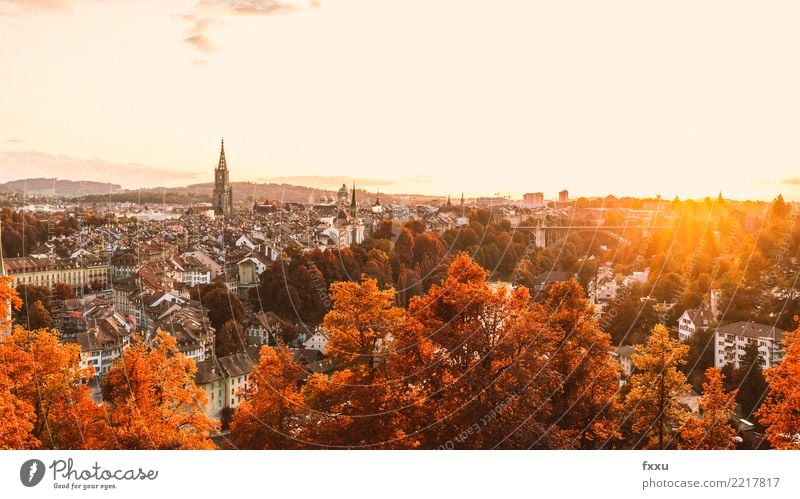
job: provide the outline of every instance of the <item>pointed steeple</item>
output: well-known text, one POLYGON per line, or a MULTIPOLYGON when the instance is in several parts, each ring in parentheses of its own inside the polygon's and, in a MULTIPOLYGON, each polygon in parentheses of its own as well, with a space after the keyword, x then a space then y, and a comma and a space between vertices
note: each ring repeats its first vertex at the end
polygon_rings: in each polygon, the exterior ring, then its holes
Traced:
POLYGON ((224 147, 224 137, 221 141, 221 148, 218 169, 227 169, 224 147))
POLYGON ((350 213, 351 216, 354 220, 356 217, 356 211, 357 213, 356 204, 356 191, 355 184, 353 181, 353 186, 351 194, 350 213))

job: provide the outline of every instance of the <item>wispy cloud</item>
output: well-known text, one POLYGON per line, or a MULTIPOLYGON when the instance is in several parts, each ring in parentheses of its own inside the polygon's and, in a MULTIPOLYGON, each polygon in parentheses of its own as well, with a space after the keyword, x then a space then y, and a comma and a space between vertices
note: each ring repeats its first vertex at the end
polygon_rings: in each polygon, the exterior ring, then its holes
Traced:
POLYGON ((0 0, 0 15, 27 12, 56 11, 68 12, 74 9, 79 4, 84 0, 0 0))
POLYGON ((182 17, 190 23, 190 27, 184 40, 194 48, 199 51, 206 54, 214 52, 217 48, 209 35, 211 28, 222 21, 226 16, 266 16, 286 14, 294 12, 312 9, 321 6, 321 0, 200 0, 191 12, 182 17))
POLYGON ((24 141, 20 138, 11 138, 3 140, 5 141, 2 142, 5 144, 22 143, 20 142, 24 141))
POLYGON ((781 181, 782 184, 793 185, 800 185, 800 177, 794 177, 790 178, 786 178, 781 181))

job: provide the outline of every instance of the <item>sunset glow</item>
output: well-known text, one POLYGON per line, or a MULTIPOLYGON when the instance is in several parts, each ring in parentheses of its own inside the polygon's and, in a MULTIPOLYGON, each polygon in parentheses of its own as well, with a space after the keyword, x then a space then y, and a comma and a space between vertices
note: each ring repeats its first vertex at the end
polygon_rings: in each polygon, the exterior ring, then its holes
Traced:
MULTIPOLYGON (((221 136, 225 138, 232 181, 268 181, 276 178, 344 176, 372 181, 370 189, 398 193, 490 195, 543 191, 549 199, 566 187, 572 195, 705 196, 770 199, 780 192, 787 199, 800 199, 800 149, 796 146, 800 105, 798 3, 703 2, 666 3, 425 0, 234 1, 230 0, 110 1, 0 1, 0 169, 0 181, 41 175, 108 181, 130 188, 210 182, 221 136)), ((319 188, 336 189, 320 178, 319 188)))

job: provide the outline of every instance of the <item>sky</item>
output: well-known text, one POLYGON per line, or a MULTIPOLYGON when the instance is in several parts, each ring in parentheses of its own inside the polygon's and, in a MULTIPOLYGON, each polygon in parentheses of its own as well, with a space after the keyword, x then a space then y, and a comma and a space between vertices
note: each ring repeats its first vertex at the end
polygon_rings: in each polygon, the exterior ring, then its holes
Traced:
POLYGON ((211 181, 224 136, 231 181, 282 181, 335 190, 328 177, 348 177, 383 192, 479 196, 543 191, 548 199, 567 188, 572 196, 614 195, 704 197, 718 194, 737 199, 771 199, 779 192, 789 199, 800 200, 800 2, 689 1, 381 0, 0 0, 0 181, 39 176, 108 181, 130 188, 211 181))

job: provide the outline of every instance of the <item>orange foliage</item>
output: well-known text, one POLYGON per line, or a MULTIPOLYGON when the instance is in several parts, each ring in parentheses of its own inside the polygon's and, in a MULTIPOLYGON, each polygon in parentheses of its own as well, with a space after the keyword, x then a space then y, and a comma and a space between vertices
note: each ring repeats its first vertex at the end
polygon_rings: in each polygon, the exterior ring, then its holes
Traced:
POLYGON ((56 332, 45 329, 30 331, 16 325, 11 335, 0 340, 0 357, 3 361, 1 378, 5 380, 3 389, 11 401, 6 400, 6 407, 15 406, 24 410, 22 418, 33 423, 30 433, 31 437, 22 437, 24 444, 53 449, 92 449, 105 447, 107 428, 102 409, 92 400, 87 383, 92 377, 92 368, 80 369, 78 361, 79 347, 75 344, 59 344, 56 332))
POLYGON ((557 418, 554 423, 559 427, 575 433, 582 449, 592 442, 598 445, 618 436, 616 420, 618 408, 617 398, 619 366, 608 354, 611 344, 611 336, 601 330, 592 307, 584 296, 582 288, 575 280, 552 283, 548 288, 544 305, 547 315, 547 325, 558 328, 562 335, 552 358, 552 367, 556 369, 563 379, 553 400, 553 411, 557 418))
POLYGON ((795 330, 786 334, 783 341, 785 355, 782 362, 764 372, 769 386, 769 390, 756 416, 763 425, 767 427, 765 436, 773 448, 780 449, 800 449, 800 391, 798 387, 800 383, 800 325, 795 330))
POLYGON ((300 370, 293 360, 290 352, 285 347, 271 348, 265 345, 261 350, 259 363, 255 366, 250 375, 247 387, 241 394, 243 400, 235 412, 230 427, 230 440, 237 448, 260 449, 289 449, 303 447, 302 442, 298 440, 303 410, 303 401, 297 388, 297 382, 300 370))
POLYGON ((560 382, 560 375, 553 370, 548 359, 560 335, 545 325, 546 317, 541 306, 530 306, 530 295, 524 287, 512 291, 502 286, 493 291, 487 283, 485 271, 464 254, 452 261, 446 280, 440 285, 434 285, 425 296, 413 298, 408 314, 419 323, 419 330, 412 328, 400 335, 396 344, 397 362, 411 386, 418 387, 424 394, 424 419, 416 423, 418 430, 425 433, 425 447, 468 448, 492 448, 559 447, 569 445, 562 430, 546 425, 552 416, 552 407, 549 397, 560 382))
POLYGON ((637 371, 630 379, 630 391, 625 399, 625 406, 632 429, 637 438, 636 445, 662 449, 671 441, 674 434, 683 424, 688 414, 687 409, 679 402, 678 397, 689 390, 686 377, 678 368, 685 363, 688 347, 671 338, 665 326, 660 324, 654 326, 646 344, 637 346, 632 361, 637 371))
POLYGON ((195 364, 179 352, 174 338, 163 332, 158 332, 151 347, 140 341, 128 347, 118 361, 106 375, 103 381, 104 399, 108 401, 108 410, 115 446, 124 449, 211 449, 215 447, 208 435, 217 430, 217 423, 205 414, 206 395, 194 382, 195 364))
POLYGON ((735 413, 737 389, 726 393, 723 383, 725 377, 719 368, 708 368, 705 373, 707 381, 703 385, 703 395, 698 406, 702 416, 698 419, 691 417, 687 419, 681 432, 681 448, 686 449, 715 450, 734 449, 735 443, 736 429, 730 425, 729 420, 735 413))

